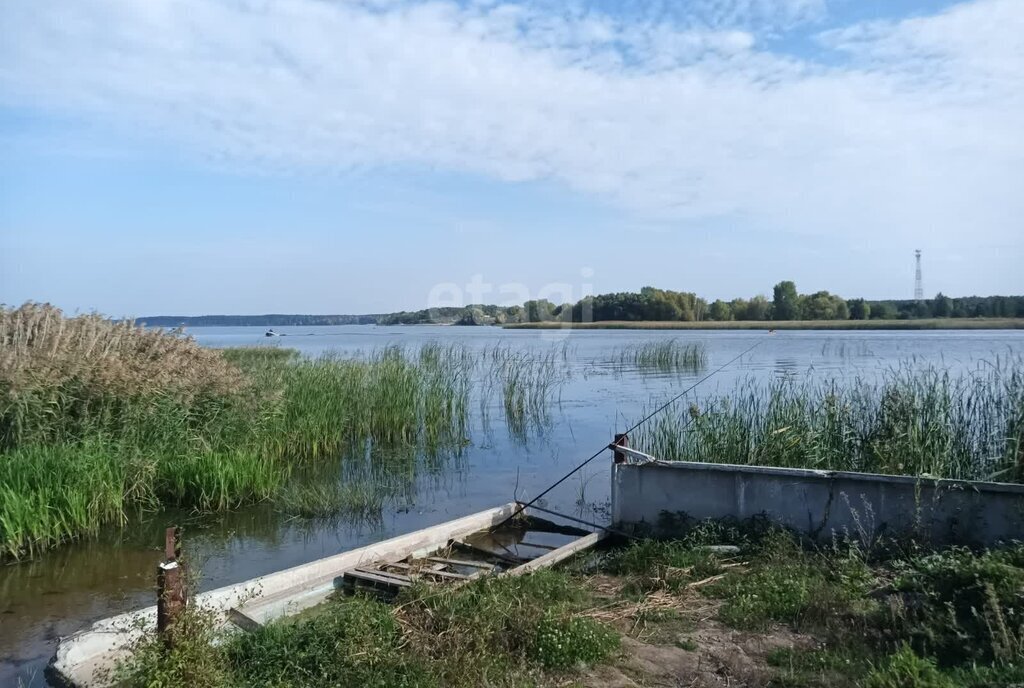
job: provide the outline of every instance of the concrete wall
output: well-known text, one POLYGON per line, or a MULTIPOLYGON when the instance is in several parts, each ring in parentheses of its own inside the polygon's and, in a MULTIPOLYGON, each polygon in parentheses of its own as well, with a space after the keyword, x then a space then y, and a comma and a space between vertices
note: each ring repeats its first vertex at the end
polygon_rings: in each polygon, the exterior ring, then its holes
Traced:
POLYGON ((857 473, 699 463, 658 461, 644 464, 614 464, 612 478, 612 518, 616 527, 658 526, 664 514, 684 514, 695 519, 748 518, 764 514, 772 521, 803 532, 819 540, 829 540, 834 532, 864 539, 881 535, 911 535, 935 543, 988 544, 1015 539, 1024 540, 1024 485, 924 479, 857 473))

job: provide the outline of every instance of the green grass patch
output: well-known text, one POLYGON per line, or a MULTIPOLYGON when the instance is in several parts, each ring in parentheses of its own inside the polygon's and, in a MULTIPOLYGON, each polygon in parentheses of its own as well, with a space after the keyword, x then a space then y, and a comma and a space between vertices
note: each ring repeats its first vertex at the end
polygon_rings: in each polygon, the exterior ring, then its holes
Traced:
POLYGON ((253 633, 243 635, 226 644, 226 660, 238 685, 261 687, 326 685, 357 688, 368 686, 383 688, 438 685, 428 667, 399 651, 402 637, 400 628, 390 608, 379 601, 354 596, 341 603, 331 604, 309 619, 295 623, 272 623, 253 633))
POLYGON ((679 541, 639 540, 613 552, 606 558, 602 568, 607 572, 627 579, 626 593, 641 596, 652 590, 664 588, 677 591, 688 583, 715 575, 721 571, 718 557, 699 546, 679 541))
POLYGON ((881 666, 870 672, 864 683, 865 688, 958 688, 958 684, 949 676, 940 672, 934 660, 930 658, 923 658, 917 655, 907 646, 887 658, 881 666))
POLYGON ((808 688, 816 686, 842 688, 855 688, 873 668, 872 660, 876 659, 877 653, 858 643, 848 643, 840 647, 825 647, 810 649, 780 648, 773 651, 767 656, 767 663, 776 670, 772 678, 772 685, 788 688, 808 688))

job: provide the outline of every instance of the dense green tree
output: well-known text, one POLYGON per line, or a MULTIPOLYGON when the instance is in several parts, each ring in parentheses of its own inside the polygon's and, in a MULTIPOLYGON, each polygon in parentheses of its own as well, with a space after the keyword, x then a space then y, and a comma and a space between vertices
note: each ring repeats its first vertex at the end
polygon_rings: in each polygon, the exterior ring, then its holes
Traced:
POLYGON ((749 307, 749 303, 747 300, 740 298, 736 298, 729 302, 730 313, 731 313, 734 320, 747 320, 747 311, 749 307))
POLYGON ((858 320, 868 320, 871 314, 871 306, 862 298, 848 300, 847 304, 851 319, 858 320))
POLYGON ((713 302, 708 309, 708 319, 715 321, 728 321, 733 319, 733 314, 730 304, 720 299, 713 302))
POLYGON ((820 291, 804 298, 802 302, 801 317, 814 320, 844 320, 849 318, 849 311, 845 300, 826 291, 820 291))
POLYGON ((754 321, 763 321, 772 319, 772 305, 764 295, 757 295, 750 300, 744 319, 754 321))
POLYGON ((798 293, 794 282, 788 280, 777 283, 773 290, 773 303, 772 316, 774 320, 794 320, 800 317, 799 307, 800 305, 798 293))
POLYGON ((900 313, 899 318, 904 319, 925 318, 932 317, 931 309, 929 303, 925 301, 914 301, 908 303, 906 307, 899 308, 900 313))
POLYGON ((931 310, 935 317, 951 317, 953 312, 953 300, 939 292, 935 297, 932 303, 931 310))
POLYGON ((896 307, 892 302, 875 302, 870 305, 870 318, 886 320, 896 319, 897 315, 897 311, 896 307))
POLYGON ((553 303, 546 299, 526 301, 523 305, 526 315, 527 322, 540 322, 553 320, 556 307, 553 303))
POLYGON ((554 313, 554 319, 558 321, 567 322, 572 322, 573 304, 569 303, 564 303, 557 307, 554 313))

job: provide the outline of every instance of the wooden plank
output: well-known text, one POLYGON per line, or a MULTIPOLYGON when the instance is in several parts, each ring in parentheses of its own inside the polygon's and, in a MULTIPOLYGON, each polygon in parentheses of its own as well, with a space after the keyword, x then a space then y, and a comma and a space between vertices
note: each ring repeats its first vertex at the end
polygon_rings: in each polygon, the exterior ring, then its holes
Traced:
POLYGON ((590 534, 551 552, 519 566, 506 572, 505 575, 519 575, 550 566, 595 545, 607 536, 606 531, 601 531, 590 534))
POLYGON ((436 557, 425 557, 429 561, 436 562, 443 565, 460 566, 492 570, 496 567, 493 563, 478 561, 455 559, 436 557))
POLYGON ((405 581, 399 579, 376 573, 371 573, 352 569, 345 572, 345 578, 350 578, 393 587, 407 587, 411 585, 411 582, 405 581))
POLYGON ((385 566, 399 568, 402 570, 408 570, 414 573, 427 576, 437 576, 442 578, 461 579, 468 579, 470 576, 462 574, 429 568, 420 568, 414 567, 408 564, 400 563, 386 564, 385 566))
POLYGON ((231 608, 228 612, 227 617, 230 622, 243 630, 251 632, 258 629, 263 625, 251 618, 236 608, 231 608))
POLYGON ((405 575, 373 568, 360 567, 353 570, 356 572, 374 574, 396 579, 402 581, 411 583, 413 579, 405 575))

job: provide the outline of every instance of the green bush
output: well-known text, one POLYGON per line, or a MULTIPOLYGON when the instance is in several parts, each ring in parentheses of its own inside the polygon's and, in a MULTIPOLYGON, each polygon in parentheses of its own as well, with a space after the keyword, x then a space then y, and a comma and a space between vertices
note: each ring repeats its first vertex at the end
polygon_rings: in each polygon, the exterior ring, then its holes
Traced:
POLYGON ((580 664, 590 664, 603 659, 619 645, 619 636, 609 628, 590 618, 576 617, 567 619, 548 613, 541 619, 529 654, 547 668, 567 668, 580 664))

